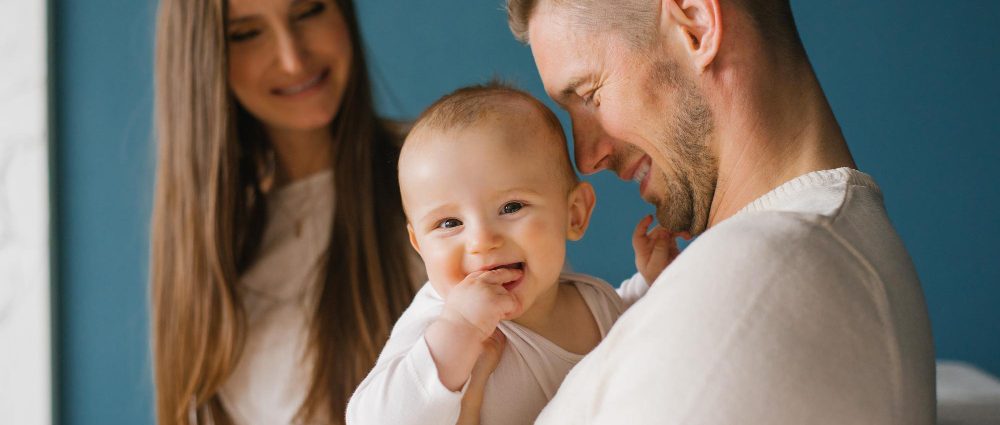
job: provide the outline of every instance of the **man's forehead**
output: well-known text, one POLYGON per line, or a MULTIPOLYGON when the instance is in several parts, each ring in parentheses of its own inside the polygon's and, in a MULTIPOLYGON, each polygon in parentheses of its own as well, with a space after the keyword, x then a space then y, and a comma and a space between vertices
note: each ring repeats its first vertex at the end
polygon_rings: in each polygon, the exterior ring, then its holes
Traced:
POLYGON ((541 6, 545 8, 533 14, 529 24, 529 37, 531 49, 546 92, 556 102, 563 103, 565 95, 570 94, 581 84, 592 78, 598 53, 593 50, 593 38, 575 30, 564 13, 557 11, 545 12, 552 7, 541 6))

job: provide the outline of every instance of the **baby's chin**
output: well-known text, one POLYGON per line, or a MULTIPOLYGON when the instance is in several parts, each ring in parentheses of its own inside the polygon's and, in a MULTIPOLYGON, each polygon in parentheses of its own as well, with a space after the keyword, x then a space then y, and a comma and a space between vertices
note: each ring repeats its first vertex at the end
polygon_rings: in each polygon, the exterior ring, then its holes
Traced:
POLYGON ((517 305, 516 309, 511 313, 508 316, 505 320, 513 321, 518 319, 524 315, 526 308, 530 308, 530 306, 526 307, 523 302, 519 294, 514 293, 512 294, 516 301, 517 305))

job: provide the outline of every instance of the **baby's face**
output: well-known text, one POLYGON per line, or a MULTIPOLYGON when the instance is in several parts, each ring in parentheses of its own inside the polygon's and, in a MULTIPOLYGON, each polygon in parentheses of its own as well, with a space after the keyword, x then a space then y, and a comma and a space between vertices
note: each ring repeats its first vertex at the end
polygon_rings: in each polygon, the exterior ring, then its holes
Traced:
POLYGON ((502 267, 523 269, 522 279, 504 285, 520 302, 522 312, 529 310, 539 295, 553 288, 564 263, 566 242, 570 223, 569 201, 571 185, 558 171, 566 159, 550 148, 538 148, 540 143, 562 143, 562 140, 538 140, 543 137, 557 137, 547 130, 492 121, 462 129, 428 134, 400 165, 400 184, 412 239, 424 261, 431 284, 444 297, 471 272, 502 267))

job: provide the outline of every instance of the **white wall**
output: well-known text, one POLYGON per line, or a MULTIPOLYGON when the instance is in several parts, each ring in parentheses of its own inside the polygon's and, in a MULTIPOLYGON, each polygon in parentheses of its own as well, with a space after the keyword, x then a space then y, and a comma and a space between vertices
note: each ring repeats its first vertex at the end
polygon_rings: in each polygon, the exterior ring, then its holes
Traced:
POLYGON ((49 251, 49 218, 47 101, 46 2, 42 0, 0 0, 0 422, 12 424, 51 424, 51 359, 49 251))

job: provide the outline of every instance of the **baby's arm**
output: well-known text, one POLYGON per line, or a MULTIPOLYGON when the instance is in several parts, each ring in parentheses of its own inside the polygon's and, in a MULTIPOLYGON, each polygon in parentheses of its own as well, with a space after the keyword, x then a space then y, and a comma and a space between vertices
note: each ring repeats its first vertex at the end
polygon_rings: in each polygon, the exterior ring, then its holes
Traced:
POLYGON ((440 314, 445 303, 429 285, 420 290, 411 304, 395 324, 391 335, 381 353, 375 366, 354 392, 346 408, 346 423, 350 425, 389 424, 411 424, 436 423, 440 421, 454 421, 458 418, 462 394, 450 391, 440 383, 435 365, 424 337, 425 330, 440 314))
POLYGON ((506 293, 501 284, 519 277, 521 271, 499 270, 490 272, 475 272, 450 291, 447 302, 443 302, 428 288, 423 289, 398 322, 375 367, 353 394, 347 406, 346 419, 348 424, 399 424, 456 423, 462 406, 463 389, 483 348, 483 340, 489 338, 505 311, 516 308, 516 301, 506 302, 488 297, 491 288, 496 295, 496 287, 506 293), (462 327, 463 321, 483 325, 483 321, 471 314, 466 320, 467 310, 488 312, 493 310, 467 305, 475 300, 497 308, 499 317, 485 336, 478 337, 476 332, 462 327), (462 362, 471 353, 472 358, 467 370, 461 375, 462 362), (460 341, 472 341, 471 346, 462 346, 460 341), (500 283, 491 283, 495 278, 500 283))

